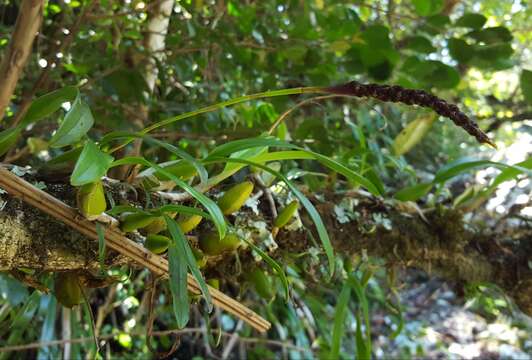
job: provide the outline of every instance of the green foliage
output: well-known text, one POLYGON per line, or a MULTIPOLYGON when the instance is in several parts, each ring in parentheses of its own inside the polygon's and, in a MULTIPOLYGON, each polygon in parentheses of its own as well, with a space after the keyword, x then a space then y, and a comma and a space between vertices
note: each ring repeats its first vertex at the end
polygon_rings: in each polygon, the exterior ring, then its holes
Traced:
POLYGON ((482 28, 485 24, 487 20, 487 19, 484 15, 476 13, 464 13, 460 18, 456 20, 455 25, 456 26, 460 27, 464 27, 474 29, 478 29, 482 28))
POLYGON ((417 13, 422 16, 429 16, 438 14, 443 8, 444 4, 444 0, 411 0, 417 13))
MULTIPOLYGON (((321 92, 319 87, 355 80, 362 82, 382 82, 427 90, 457 104, 467 115, 477 115, 481 128, 487 128, 493 119, 526 113, 532 103, 532 72, 523 68, 530 35, 526 32, 531 8, 512 1, 464 1, 449 10, 444 0, 380 1, 349 2, 316 0, 280 2, 176 2, 168 30, 163 58, 149 52, 145 42, 151 4, 103 2, 89 14, 59 57, 53 34, 61 34, 89 3, 82 1, 46 3, 43 26, 34 52, 0 129, 0 155, 15 154, 16 165, 30 165, 48 175, 69 173, 72 186, 88 187, 128 167, 139 199, 149 198, 143 207, 119 204, 106 213, 115 216, 126 214, 144 223, 165 219, 156 245, 148 235, 146 246, 163 251, 167 238, 171 280, 164 285, 156 311, 160 327, 196 325, 186 279, 190 270, 211 306, 204 276, 212 276, 213 268, 201 273, 191 245, 197 246, 195 237, 209 231, 217 245, 222 245, 230 227, 240 225, 234 215, 225 218, 215 199, 218 192, 251 178, 256 185, 255 193, 265 190, 257 179, 264 179, 278 206, 296 197, 306 231, 316 245, 304 253, 290 254, 265 248, 266 244, 245 238, 242 244, 273 277, 265 275, 272 294, 284 293, 255 308, 274 322, 280 338, 308 350, 299 353, 286 347, 288 358, 311 358, 316 347, 331 358, 372 357, 370 318, 375 307, 384 307, 399 324, 405 323, 399 306, 391 306, 377 278, 368 282, 362 271, 342 273, 340 264, 349 260, 342 251, 334 251, 325 224, 317 210, 324 193, 337 195, 355 191, 386 200, 391 194, 400 201, 417 201, 434 190, 435 203, 448 191, 449 183, 476 170, 494 167, 500 170, 486 186, 478 186, 451 201, 456 207, 489 198, 503 182, 530 176, 530 158, 512 166, 488 160, 490 154, 482 153, 451 126, 412 108, 368 99, 329 98, 299 103, 321 92), (55 66, 47 68, 46 89, 57 89, 34 99, 24 116, 14 122, 19 105, 41 71, 37 64, 41 58, 54 59, 55 66), (162 189, 188 199, 186 205, 150 201, 151 193, 162 189), (179 222, 187 215, 203 219, 188 239, 183 234, 179 222), (148 89, 145 78, 152 59, 159 73, 154 90, 148 89), (347 323, 356 324, 354 336, 345 337, 347 323), (308 311, 314 315, 303 321, 301 313, 308 311), (59 111, 67 101, 70 105, 69 111, 59 111), (292 293, 297 309, 287 300, 292 293), (519 84, 504 80, 519 78, 519 84), (328 281, 314 281, 325 275, 328 281)), ((0 346, 52 340, 58 335, 53 323, 59 321, 54 299, 36 294, 3 275, 0 279, 0 324, 10 323, 12 331, 0 330, 0 346), (44 324, 33 331, 29 324, 38 320, 44 324)), ((139 356, 147 354, 145 343, 128 334, 129 322, 101 328, 101 334, 115 337, 112 352, 121 347, 139 356)), ((146 289, 141 276, 125 280, 117 291, 118 301, 139 299, 146 289)), ((73 337, 88 337, 93 327, 72 318, 73 337)), ((248 304, 257 299, 221 278, 222 290, 230 289, 248 304)), ((518 129, 507 129, 492 134, 499 144, 512 142, 518 129)), ((73 344, 72 359, 95 353, 96 347, 73 344)), ((101 274, 118 270, 104 268, 105 253, 102 228, 98 227, 101 274)), ((257 344, 246 355, 274 357, 280 354, 257 344)), ((5 50, 11 28, 3 23, 0 30, 0 52, 5 50)), ((40 349, 39 356, 59 357, 58 346, 40 349)), ((216 321, 225 332, 233 329, 224 315, 216 321)), ((272 218, 266 221, 266 231, 282 224, 272 218)), ((170 347, 168 338, 152 340, 162 347, 170 347)), ((137 319, 125 306, 121 318, 137 319)), ((258 208, 262 213, 268 207, 261 197, 258 208)), ((488 298, 483 305, 492 310, 497 307, 488 298)), ((402 326, 389 333, 391 338, 401 331, 402 326)), ((235 257, 235 269, 239 270, 240 258, 235 257)), ((138 223, 127 231, 143 229, 138 223)))
POLYGON ((532 71, 527 70, 523 70, 521 73, 520 78, 520 82, 521 90, 524 96, 526 101, 531 104, 532 104, 532 71))

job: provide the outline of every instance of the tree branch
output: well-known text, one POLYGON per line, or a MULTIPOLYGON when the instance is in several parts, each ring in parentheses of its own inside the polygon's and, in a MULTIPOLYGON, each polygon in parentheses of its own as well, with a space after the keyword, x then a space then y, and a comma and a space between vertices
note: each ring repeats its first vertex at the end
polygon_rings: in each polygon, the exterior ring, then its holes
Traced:
MULTIPOLYGON (((336 252, 348 258, 361 253, 385 259, 388 266, 401 266, 416 267, 460 284, 489 282, 497 285, 507 293, 526 314, 532 314, 532 272, 528 264, 532 250, 532 229, 527 225, 515 229, 511 235, 480 229, 472 229, 471 224, 465 224, 458 210, 434 210, 425 214, 425 221, 417 212, 401 203, 391 203, 354 193, 342 194, 324 194, 324 200, 320 201, 309 194, 327 227, 336 252), (343 210, 347 215, 341 216, 343 210)), ((83 269, 90 264, 97 266, 98 259, 96 242, 80 237, 74 237, 74 233, 28 207, 17 200, 3 195, 7 202, 4 209, 0 214, 0 269, 4 271, 19 267, 35 267, 45 270, 83 269)), ((315 245, 310 231, 296 230, 281 230, 275 240, 279 248, 269 253, 281 263, 285 263, 297 255, 305 253, 315 245)), ((207 277, 220 278, 237 283, 242 282, 234 257, 226 255, 210 258, 204 270, 207 277)), ((246 231, 258 222, 270 224, 271 220, 268 211, 254 214, 247 209, 234 218, 234 227, 246 231)), ((241 249, 238 254, 242 268, 241 275, 256 265, 253 255, 249 249, 241 249)), ((55 195, 72 202, 72 192, 67 185, 50 185, 47 191, 55 191, 55 195)), ((313 224, 303 211, 299 212, 305 228, 312 229, 313 224)), ((248 239, 252 239, 260 246, 262 241, 255 231, 250 231, 248 239)), ((318 273, 317 269, 305 269, 306 274, 318 273)))

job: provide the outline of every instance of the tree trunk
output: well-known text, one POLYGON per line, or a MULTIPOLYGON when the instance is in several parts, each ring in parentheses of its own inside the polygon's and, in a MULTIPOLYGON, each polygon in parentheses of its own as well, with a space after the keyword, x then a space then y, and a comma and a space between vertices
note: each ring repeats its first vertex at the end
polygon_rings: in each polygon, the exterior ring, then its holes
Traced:
POLYGON ((30 55, 33 42, 42 21, 43 9, 44 0, 23 0, 21 5, 9 46, 0 65, 0 79, 2 79, 2 83, 0 87, 0 120, 2 119, 23 69, 30 55))

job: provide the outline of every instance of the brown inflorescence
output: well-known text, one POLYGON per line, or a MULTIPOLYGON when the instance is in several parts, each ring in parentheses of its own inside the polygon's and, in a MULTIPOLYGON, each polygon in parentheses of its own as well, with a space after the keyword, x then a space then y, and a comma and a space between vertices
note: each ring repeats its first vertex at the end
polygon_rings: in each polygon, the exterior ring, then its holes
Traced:
POLYGON ((449 103, 442 99, 423 90, 409 89, 397 85, 363 84, 356 81, 351 82, 325 88, 324 91, 328 93, 358 97, 368 97, 387 102, 397 102, 409 105, 416 105, 432 109, 438 114, 448 118, 454 122, 457 126, 461 127, 471 135, 475 137, 479 143, 484 143, 497 147, 479 127, 477 123, 471 119, 465 114, 454 104, 449 103))

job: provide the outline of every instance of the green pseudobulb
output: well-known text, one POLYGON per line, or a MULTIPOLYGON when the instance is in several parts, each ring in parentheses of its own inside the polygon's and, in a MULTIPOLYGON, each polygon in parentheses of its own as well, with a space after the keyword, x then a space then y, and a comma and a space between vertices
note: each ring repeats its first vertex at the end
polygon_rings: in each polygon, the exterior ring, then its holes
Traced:
POLYGON ((223 252, 236 250, 240 244, 240 240, 237 235, 233 234, 227 234, 224 238, 220 240, 217 232, 212 232, 205 234, 201 235, 199 239, 199 245, 201 249, 205 254, 213 256, 222 254, 223 252))
POLYGON ((96 182, 90 183, 82 186, 78 188, 76 197, 78 209, 82 214, 85 217, 90 220, 94 220, 95 219, 106 210, 107 205, 106 202, 104 189, 101 180, 96 182))
POLYGON ((82 290, 79 281, 77 274, 70 272, 63 272, 56 274, 54 282, 54 294, 59 303, 66 307, 71 308, 75 306, 80 304, 83 300, 82 290))
POLYGON ((145 246, 147 249, 156 254, 160 254, 165 252, 168 248, 169 245, 171 241, 168 237, 161 235, 155 234, 151 234, 146 237, 145 246))
POLYGON ((253 183, 249 181, 246 181, 241 183, 234 186, 224 193, 224 195, 219 199, 218 204, 224 215, 228 215, 233 213, 239 210, 244 204, 251 194, 254 187, 253 183))
POLYGON ((289 222, 297 212, 299 204, 297 200, 295 200, 291 202, 281 211, 280 211, 274 222, 274 226, 278 228, 282 228, 284 226, 289 223, 289 222))

